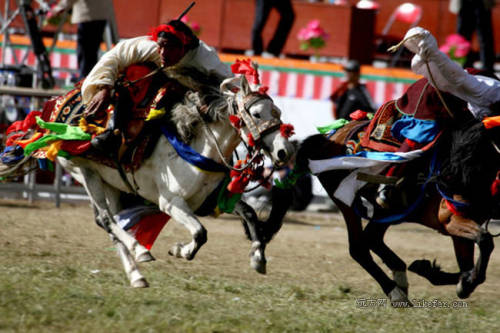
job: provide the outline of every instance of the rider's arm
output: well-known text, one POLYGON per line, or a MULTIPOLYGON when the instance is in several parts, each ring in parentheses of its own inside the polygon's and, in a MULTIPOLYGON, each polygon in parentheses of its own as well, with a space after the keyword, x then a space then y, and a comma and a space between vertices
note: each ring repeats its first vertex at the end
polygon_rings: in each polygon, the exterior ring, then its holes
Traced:
POLYGON ((436 39, 426 30, 418 27, 410 30, 404 38, 420 33, 420 37, 408 40, 405 44, 410 50, 416 54, 412 60, 412 69, 415 73, 420 74, 427 78, 431 84, 435 85, 437 89, 450 93, 468 102, 470 110, 476 118, 483 118, 489 111, 489 106, 494 103, 500 101, 500 81, 490 78, 472 75, 463 70, 459 65, 438 49, 436 39))
POLYGON ((139 37, 119 42, 115 47, 103 55, 86 78, 82 86, 82 96, 84 104, 88 104, 96 94, 104 87, 113 87, 118 77, 119 73, 132 64, 144 62, 152 62, 161 65, 161 60, 157 48, 156 42, 152 41, 147 37, 139 37))
POLYGON ((204 73, 208 75, 215 75, 222 80, 234 76, 230 69, 228 65, 223 63, 220 59, 215 49, 209 46, 200 40, 200 44, 193 52, 191 56, 186 57, 180 62, 189 62, 189 66, 193 66, 204 73))

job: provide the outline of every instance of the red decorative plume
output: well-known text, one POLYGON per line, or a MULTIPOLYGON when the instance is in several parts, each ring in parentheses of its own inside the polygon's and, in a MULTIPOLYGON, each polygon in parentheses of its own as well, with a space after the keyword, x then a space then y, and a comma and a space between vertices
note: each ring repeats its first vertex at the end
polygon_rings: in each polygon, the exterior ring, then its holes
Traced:
POLYGON ((185 34, 180 31, 176 30, 173 26, 165 24, 164 24, 159 25, 159 26, 151 28, 150 31, 149 35, 151 40, 156 41, 158 40, 158 33, 163 32, 171 34, 175 36, 181 41, 183 45, 187 45, 187 38, 185 34))
POLYGON ((259 75, 257 71, 253 66, 250 59, 241 60, 237 59, 235 63, 231 65, 231 71, 235 74, 244 74, 248 82, 255 84, 260 84, 259 75))
POLYGON ((235 115, 231 115, 230 114, 229 119, 231 123, 234 128, 239 129, 242 127, 242 122, 240 118, 237 116, 235 115))
POLYGON ((255 146, 255 142, 253 137, 251 133, 248 133, 248 144, 250 147, 254 147, 255 146))
POLYGON ((283 137, 288 138, 295 134, 293 125, 289 124, 281 124, 280 128, 280 132, 283 137))

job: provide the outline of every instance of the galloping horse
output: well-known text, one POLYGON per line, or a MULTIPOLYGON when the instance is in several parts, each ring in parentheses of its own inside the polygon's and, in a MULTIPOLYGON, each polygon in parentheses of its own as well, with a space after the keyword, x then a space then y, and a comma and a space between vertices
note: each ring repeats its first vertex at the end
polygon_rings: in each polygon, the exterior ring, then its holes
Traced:
MULTIPOLYGON (((201 93, 186 92, 183 102, 176 104, 172 111, 172 119, 187 119, 183 129, 191 128, 189 145, 198 153, 219 165, 229 165, 232 153, 242 140, 255 147, 255 151, 263 150, 277 166, 285 164, 293 153, 293 148, 286 136, 281 133, 281 113, 269 96, 261 92, 253 91, 245 76, 225 80, 221 85, 220 90, 211 91, 211 96, 207 101, 201 93), (240 125, 236 129, 229 116, 241 120, 240 125)), ((189 244, 175 244, 169 253, 175 256, 192 260, 200 248, 207 240, 207 232, 194 213, 218 186, 225 177, 226 172, 204 172, 180 157, 174 148, 165 137, 161 136, 152 153, 134 173, 127 171, 126 176, 129 184, 136 184, 136 194, 157 205, 159 209, 187 228, 193 237, 189 244)), ((78 181, 84 186, 95 209, 96 222, 106 230, 115 244, 132 287, 147 287, 148 283, 138 270, 136 263, 153 260, 150 252, 131 235, 119 227, 112 216, 121 210, 119 197, 121 192, 130 192, 129 188, 116 169, 90 159, 76 156, 70 159, 58 157, 58 162, 78 181)), ((265 270, 265 262, 264 251, 265 245, 254 232, 252 239, 251 261, 257 270, 265 270)), ((248 210, 248 206, 240 201, 234 210, 246 220, 255 218, 255 214, 248 210)))
MULTIPOLYGON (((356 153, 371 151, 360 144, 364 138, 376 136, 375 131, 369 132, 370 127, 384 116, 376 116, 388 109, 395 109, 395 100, 382 106, 372 121, 352 121, 329 138, 325 135, 314 135, 304 140, 297 153, 296 171, 308 170, 315 164, 316 175, 332 200, 338 206, 345 220, 348 232, 350 254, 379 284, 395 306, 411 306, 408 296, 407 266, 383 241, 384 234, 392 222, 397 223, 404 221, 422 224, 452 237, 460 273, 446 273, 426 260, 417 260, 408 268, 437 285, 457 284, 457 295, 461 298, 467 298, 476 287, 484 281, 489 258, 494 246, 492 237, 481 225, 492 216, 492 210, 496 202, 490 191, 491 186, 495 181, 500 163, 500 155, 494 144, 500 142, 499 130, 486 130, 481 122, 462 124, 459 129, 448 129, 423 156, 407 163, 404 170, 404 183, 402 193, 407 195, 409 204, 390 210, 384 209, 375 203, 379 186, 388 177, 370 176, 359 171, 379 173, 386 169, 391 163, 381 164, 366 162, 364 170, 354 166, 348 156, 354 157, 352 150, 354 145, 356 153), (465 215, 448 208, 447 203, 455 201, 444 193, 444 188, 454 190, 459 189, 470 202, 465 215), (393 272, 393 280, 373 261, 370 250, 377 254, 393 272), (456 149, 456 143, 461 140, 468 143, 470 149, 465 153, 456 149), (317 168, 319 160, 327 161, 333 165, 322 170, 317 168), (478 245, 480 253, 476 263, 474 263, 474 244, 478 245), (362 217, 370 220, 363 230, 362 217), (466 186, 456 179, 465 178, 466 186), (354 195, 352 200, 347 199, 350 193, 354 195), (449 184, 454 181, 459 184, 449 184)), ((429 87, 425 79, 421 79, 411 87, 429 87)), ((454 96, 443 94, 450 104, 454 96)), ((422 90, 418 102, 426 99, 422 90)), ((433 96, 427 96, 427 102, 434 100, 433 96)), ((458 126, 462 120, 458 120, 453 126, 458 126)), ((433 88, 426 93, 432 95, 433 88)), ((402 116, 395 111, 395 117, 402 116)))

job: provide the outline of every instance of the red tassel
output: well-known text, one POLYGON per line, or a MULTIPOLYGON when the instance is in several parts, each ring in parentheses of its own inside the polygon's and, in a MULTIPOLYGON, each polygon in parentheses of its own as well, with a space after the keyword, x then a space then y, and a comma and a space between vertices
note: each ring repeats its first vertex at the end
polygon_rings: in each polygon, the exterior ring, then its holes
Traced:
POLYGON ((240 129, 242 125, 241 119, 237 116, 235 115, 231 115, 230 114, 229 119, 233 127, 237 129, 240 129))
POLYGON ((245 189, 249 182, 249 178, 244 175, 242 175, 236 178, 234 178, 228 185, 226 189, 232 193, 243 193, 244 189, 245 189))
POLYGON ((280 132, 283 137, 288 138, 295 134, 293 125, 289 124, 282 124, 280 127, 280 132))
POLYGON ((258 93, 264 95, 268 93, 266 92, 270 89, 269 88, 268 86, 262 86, 260 87, 259 88, 258 93))
POLYGON ((500 191, 500 170, 497 174, 496 178, 493 182, 490 189, 491 190, 491 194, 494 198, 500 191))
POLYGON ((255 146, 255 142, 251 133, 250 133, 247 135, 248 139, 248 144, 250 147, 254 147, 255 146))

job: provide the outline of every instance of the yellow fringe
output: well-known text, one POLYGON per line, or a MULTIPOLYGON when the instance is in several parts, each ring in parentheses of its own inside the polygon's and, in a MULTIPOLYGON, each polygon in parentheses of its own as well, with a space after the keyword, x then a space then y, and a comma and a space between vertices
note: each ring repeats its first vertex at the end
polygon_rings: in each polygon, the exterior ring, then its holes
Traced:
POLYGON ((94 134, 98 135, 102 134, 105 130, 105 128, 94 124, 88 124, 85 118, 81 118, 79 122, 79 127, 85 132, 90 134, 94 134))
POLYGON ((54 162, 63 143, 63 140, 59 140, 55 141, 49 146, 47 151, 46 153, 46 157, 50 160, 54 162))
POLYGON ((150 111, 146 119, 146 121, 148 121, 156 119, 163 117, 166 113, 165 107, 161 109, 150 109, 150 111))

